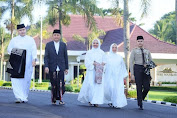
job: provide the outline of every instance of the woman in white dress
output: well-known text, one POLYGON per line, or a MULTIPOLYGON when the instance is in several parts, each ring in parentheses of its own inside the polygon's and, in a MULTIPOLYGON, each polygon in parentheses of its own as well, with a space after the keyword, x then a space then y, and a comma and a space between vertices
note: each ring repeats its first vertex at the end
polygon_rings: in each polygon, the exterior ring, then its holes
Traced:
POLYGON ((104 82, 105 83, 104 88, 105 103, 112 107, 119 108, 123 107, 127 105, 127 101, 124 92, 124 77, 125 79, 128 75, 123 58, 118 54, 117 53, 118 49, 117 44, 116 45, 115 43, 111 45, 109 54, 107 56, 106 66, 104 82))
POLYGON ((100 63, 99 64, 104 66, 105 64, 104 62, 105 54, 100 48, 100 41, 98 39, 94 39, 92 43, 92 49, 88 51, 87 52, 85 58, 85 65, 87 70, 86 71, 86 76, 84 80, 83 84, 78 97, 78 101, 82 102, 83 103, 89 103, 89 105, 95 105, 93 106, 98 107, 98 104, 103 104, 104 102, 104 88, 103 81, 100 83, 96 83, 95 78, 95 69, 96 63, 100 63))

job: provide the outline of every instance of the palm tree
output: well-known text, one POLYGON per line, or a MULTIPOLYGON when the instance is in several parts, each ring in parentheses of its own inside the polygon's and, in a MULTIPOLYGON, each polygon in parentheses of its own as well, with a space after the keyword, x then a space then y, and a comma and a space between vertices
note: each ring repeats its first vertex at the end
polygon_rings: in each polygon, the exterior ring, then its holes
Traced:
POLYGON ((52 1, 47 2, 49 5, 49 12, 48 10, 49 15, 48 16, 49 24, 54 25, 55 25, 58 20, 59 22, 59 28, 61 32, 61 38, 62 36, 62 24, 67 26, 68 25, 70 24, 70 15, 69 17, 68 13, 79 14, 81 14, 86 20, 87 25, 91 31, 96 29, 96 23, 94 17, 95 14, 100 15, 102 15, 101 9, 99 9, 96 5, 96 0, 64 0, 54 0, 52 1))
POLYGON ((0 74, 0 80, 2 80, 3 67, 4 55, 4 29, 2 28, 0 28, 1 42, 1 61, 0 74))
POLYGON ((177 44, 177 0, 175 0, 175 7, 176 19, 176 46, 177 44))
POLYGON ((31 11, 33 10, 33 0, 2 0, 0 1, 6 4, 6 6, 2 7, 1 10, 2 11, 0 15, 0 18, 2 18, 5 13, 9 11, 11 11, 11 17, 10 19, 6 19, 5 23, 7 28, 7 29, 11 31, 11 38, 13 38, 13 32, 16 26, 16 24, 19 24, 21 19, 23 18, 21 17, 27 16, 29 19, 31 23, 33 18, 32 17, 31 11))
MULTIPOLYGON (((129 64, 130 48, 130 38, 129 33, 130 35, 130 30, 129 19, 130 21, 129 15, 130 17, 129 13, 128 4, 129 0, 123 0, 124 6, 123 16, 124 32, 124 46, 125 62, 128 73, 129 71, 129 64)), ((142 18, 147 15, 149 9, 150 3, 151 0, 141 0, 141 7, 142 11, 141 18, 142 18)), ((127 90, 129 87, 129 78, 127 78, 126 84, 127 90)), ((115 2, 113 3, 117 4, 118 8, 119 6, 119 4, 120 0, 114 0, 115 2)))
MULTIPOLYGON (((74 39, 85 44, 86 46, 87 44, 87 50, 90 50, 91 44, 94 39, 99 39, 100 36, 104 36, 106 34, 104 30, 96 29, 98 30, 95 30, 89 33, 87 39, 84 38, 79 35, 75 35, 77 34, 73 35, 73 39, 74 39)), ((100 41, 102 41, 101 39, 100 41)))

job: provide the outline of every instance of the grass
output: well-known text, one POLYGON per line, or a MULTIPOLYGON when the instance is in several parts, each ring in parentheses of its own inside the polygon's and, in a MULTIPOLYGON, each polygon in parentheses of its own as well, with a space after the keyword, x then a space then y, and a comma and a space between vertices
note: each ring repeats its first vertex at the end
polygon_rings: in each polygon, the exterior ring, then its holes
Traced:
MULTIPOLYGON (((35 89, 42 90, 48 90, 48 87, 35 87, 35 89)), ((32 89, 32 88, 31 87, 31 89, 32 89)))
MULTIPOLYGON (((172 96, 177 96, 177 92, 173 91, 164 91, 160 90, 162 91, 158 90, 159 91, 155 90, 151 90, 151 92, 150 90, 148 94, 149 98, 148 100, 162 101, 163 101, 164 96, 165 97, 172 96)), ((147 97, 146 98, 147 100, 147 97)))

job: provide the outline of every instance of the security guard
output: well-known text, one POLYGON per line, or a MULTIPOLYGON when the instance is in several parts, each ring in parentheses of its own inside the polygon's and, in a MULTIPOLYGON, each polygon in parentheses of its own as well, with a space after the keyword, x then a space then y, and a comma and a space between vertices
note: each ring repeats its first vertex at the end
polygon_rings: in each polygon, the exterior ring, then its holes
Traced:
POLYGON ((145 71, 146 66, 149 61, 152 61, 152 59, 150 51, 144 48, 143 49, 144 40, 143 36, 137 36, 137 48, 133 49, 130 56, 130 65, 131 79, 133 80, 135 79, 137 91, 137 99, 138 105, 140 110, 143 110, 143 107, 142 100, 144 100, 147 94, 150 89, 150 79, 149 75, 146 75, 144 71, 145 71))

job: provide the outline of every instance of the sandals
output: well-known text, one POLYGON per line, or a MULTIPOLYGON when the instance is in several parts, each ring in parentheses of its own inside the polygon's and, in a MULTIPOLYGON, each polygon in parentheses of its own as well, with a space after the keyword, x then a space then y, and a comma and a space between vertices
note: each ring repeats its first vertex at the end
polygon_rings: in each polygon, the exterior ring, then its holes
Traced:
POLYGON ((90 102, 88 103, 90 106, 94 105, 90 103, 90 102))
POLYGON ((52 105, 56 105, 56 102, 52 102, 52 105))
POLYGON ((65 103, 62 101, 59 102, 60 105, 64 105, 65 103))
POLYGON ((114 107, 111 102, 110 104, 109 102, 108 106, 110 107, 114 107))
POLYGON ((98 107, 98 104, 94 104, 94 107, 98 107))

